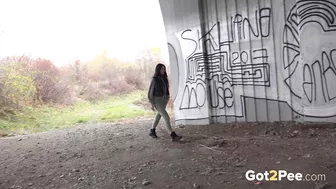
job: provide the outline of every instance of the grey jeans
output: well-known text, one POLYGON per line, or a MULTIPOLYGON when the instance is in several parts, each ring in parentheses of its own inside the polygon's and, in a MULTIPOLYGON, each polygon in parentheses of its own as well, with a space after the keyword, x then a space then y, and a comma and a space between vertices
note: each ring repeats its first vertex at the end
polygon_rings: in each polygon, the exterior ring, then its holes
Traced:
POLYGON ((166 109, 167 103, 168 105, 169 98, 164 96, 162 97, 154 97, 154 106, 157 111, 157 113, 155 117, 155 119, 152 126, 154 130, 156 128, 162 116, 164 119, 166 124, 166 128, 170 135, 171 132, 172 134, 172 130, 170 121, 170 117, 167 112, 166 109))

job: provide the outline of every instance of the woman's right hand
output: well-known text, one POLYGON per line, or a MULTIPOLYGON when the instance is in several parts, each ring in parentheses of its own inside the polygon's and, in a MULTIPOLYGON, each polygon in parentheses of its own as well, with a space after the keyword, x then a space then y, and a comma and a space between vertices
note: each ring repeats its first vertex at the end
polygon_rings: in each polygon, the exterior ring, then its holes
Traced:
POLYGON ((156 109, 153 108, 155 108, 153 104, 152 103, 151 110, 155 111, 154 110, 156 109))

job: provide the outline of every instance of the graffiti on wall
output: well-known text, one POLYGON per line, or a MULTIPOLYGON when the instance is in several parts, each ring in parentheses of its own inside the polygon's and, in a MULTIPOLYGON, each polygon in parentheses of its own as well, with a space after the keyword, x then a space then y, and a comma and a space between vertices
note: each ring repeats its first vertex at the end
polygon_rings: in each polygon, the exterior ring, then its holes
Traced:
POLYGON ((287 76, 284 81, 294 97, 298 99, 306 106, 316 106, 330 104, 330 101, 336 100, 336 65, 335 67, 336 59, 336 50, 332 44, 336 41, 333 39, 336 33, 336 25, 335 21, 336 17, 336 6, 333 2, 326 0, 322 0, 318 1, 298 1, 291 9, 286 19, 286 23, 284 27, 283 40, 283 64, 284 72, 287 76), (305 43, 309 40, 313 40, 315 44, 305 43), (310 36, 314 39, 305 38, 305 36, 310 36))
POLYGON ((226 111, 215 111, 216 116, 227 116, 244 117, 246 112, 244 97, 269 100, 285 103, 297 114, 312 117, 331 117, 336 115, 336 110, 332 109, 336 102, 336 37, 336 4, 330 0, 300 0, 295 2, 290 2, 292 5, 286 13, 281 34, 274 36, 273 25, 272 21, 280 18, 273 18, 271 7, 266 7, 250 11, 250 15, 246 15, 246 12, 229 15, 223 21, 212 24, 208 23, 209 27, 202 35, 201 28, 189 28, 177 33, 182 52, 185 73, 180 75, 186 81, 183 92, 181 92, 178 104, 180 110, 199 109, 208 104, 213 109, 226 111), (273 92, 271 84, 275 80, 282 82, 277 94, 268 93, 267 98, 265 99, 265 89, 273 92), (273 58, 275 50, 279 48, 280 59, 273 58), (276 43, 273 37, 277 37, 281 43, 276 43), (280 95, 279 90, 288 92, 284 93, 280 95), (209 89, 210 99, 207 97, 209 89), (253 94, 251 90, 258 91, 253 94), (275 46, 282 47, 274 49, 275 46))
POLYGON ((270 67, 268 57, 268 48, 260 47, 253 49, 244 49, 236 45, 254 39, 269 38, 271 25, 271 8, 264 8, 254 11, 254 15, 250 17, 244 17, 240 14, 231 15, 229 23, 216 23, 201 37, 199 28, 183 30, 179 35, 181 41, 186 43, 190 46, 183 48, 189 51, 184 53, 184 57, 186 68, 186 82, 180 105, 180 110, 187 109, 200 108, 204 106, 206 101, 206 83, 210 81, 211 98, 210 98, 212 108, 222 109, 226 108, 228 110, 224 115, 235 115, 238 113, 229 109, 234 107, 234 103, 241 103, 235 106, 242 106, 241 101, 237 102, 234 101, 234 91, 233 87, 237 85, 242 86, 255 86, 270 87, 270 67), (206 46, 208 53, 204 54, 203 47, 206 46))
POLYGON ((242 14, 234 14, 236 15, 230 17, 229 29, 224 29, 223 35, 221 36, 226 39, 221 42, 222 45, 240 41, 245 41, 263 38, 266 38, 270 36, 271 28, 271 8, 267 7, 266 8, 262 8, 254 11, 254 15, 251 15, 247 17, 243 17, 242 14))

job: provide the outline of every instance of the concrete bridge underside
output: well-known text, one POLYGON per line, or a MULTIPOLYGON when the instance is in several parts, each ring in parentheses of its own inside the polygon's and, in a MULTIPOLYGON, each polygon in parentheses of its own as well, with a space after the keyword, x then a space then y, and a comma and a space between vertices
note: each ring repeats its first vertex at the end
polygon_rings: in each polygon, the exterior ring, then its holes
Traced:
POLYGON ((251 122, 260 121, 335 122, 336 118, 336 6, 336 0, 186 0, 159 0, 164 21, 169 51, 175 116, 177 124, 200 124, 236 122, 251 122))

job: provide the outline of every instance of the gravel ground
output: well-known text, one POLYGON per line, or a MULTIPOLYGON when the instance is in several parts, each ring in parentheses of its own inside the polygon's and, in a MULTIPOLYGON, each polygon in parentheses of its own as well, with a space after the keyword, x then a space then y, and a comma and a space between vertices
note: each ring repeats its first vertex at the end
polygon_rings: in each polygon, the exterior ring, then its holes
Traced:
POLYGON ((0 188, 63 188, 73 188, 126 189, 130 188, 141 189, 162 189, 166 188, 181 189, 203 188, 214 189, 246 188, 305 189, 336 189, 336 132, 335 125, 306 125, 291 123, 256 123, 218 124, 203 126, 193 126, 175 127, 176 132, 182 135, 184 139, 179 142, 172 142, 161 120, 158 130, 158 139, 149 138, 148 133, 152 120, 143 118, 117 123, 79 125, 73 128, 28 135, 0 138, 0 188), (286 170, 287 172, 307 174, 324 174, 326 179, 322 181, 289 181, 285 178, 281 181, 248 181, 245 177, 245 173, 249 170, 253 170, 258 173, 273 170, 286 170))

